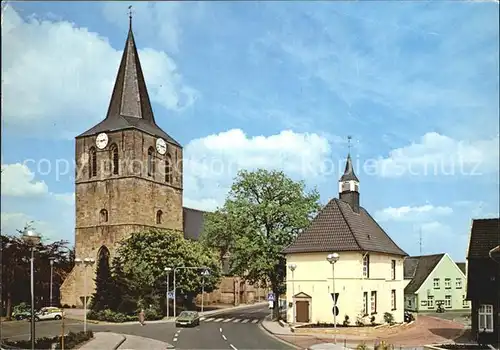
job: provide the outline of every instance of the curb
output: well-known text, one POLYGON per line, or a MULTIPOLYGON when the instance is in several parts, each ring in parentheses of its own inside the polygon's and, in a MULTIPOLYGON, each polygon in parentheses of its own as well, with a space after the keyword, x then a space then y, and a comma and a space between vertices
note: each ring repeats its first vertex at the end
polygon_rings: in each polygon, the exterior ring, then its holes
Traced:
MULTIPOLYGON (((268 302, 262 302, 258 303, 250 304, 246 304, 225 308, 218 310, 213 310, 200 313, 200 317, 203 317, 228 312, 235 310, 250 308, 261 305, 266 305, 268 302)), ((95 324, 100 325, 130 325, 139 324, 139 321, 121 322, 122 323, 116 322, 112 322, 92 320, 87 319, 87 323, 95 324)), ((164 318, 159 320, 145 321, 148 323, 158 324, 167 323, 171 323, 175 321, 175 317, 171 316, 171 318, 167 319, 164 318)), ((70 317, 65 316, 65 319, 69 320, 73 320, 83 322, 83 320, 78 318, 70 317)))
POLYGON ((304 348, 302 348, 292 343, 287 341, 280 338, 264 326, 262 322, 260 324, 259 322, 259 327, 261 330, 266 332, 270 336, 274 339, 295 349, 300 350, 307 350, 304 348))
POLYGON ((123 339, 115 346, 114 345, 113 350, 117 350, 126 340, 126 336, 123 334, 121 334, 123 339))

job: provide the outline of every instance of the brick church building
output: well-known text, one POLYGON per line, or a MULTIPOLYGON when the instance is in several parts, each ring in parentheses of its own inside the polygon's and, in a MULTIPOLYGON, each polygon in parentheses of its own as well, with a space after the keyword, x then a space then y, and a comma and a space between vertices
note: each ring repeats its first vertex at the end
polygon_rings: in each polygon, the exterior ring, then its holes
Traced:
MULTIPOLYGON (((182 166, 183 152, 182 146, 156 124, 130 22, 129 30, 106 117, 98 124, 76 137, 75 157, 77 173, 75 179, 75 204, 76 210, 75 243, 76 259, 92 258, 97 261, 104 257, 111 258, 116 252, 118 243, 135 232, 150 229, 170 229, 179 231, 187 239, 198 239, 203 227, 203 212, 183 207, 183 170, 182 166)), ((76 265, 61 286, 61 305, 82 306, 86 294, 89 299, 95 288, 95 264, 85 275, 84 266, 76 265), (88 289, 84 290, 84 279, 86 274, 88 289)), ((224 277, 219 290, 206 297, 213 302, 238 303, 254 301, 256 289, 234 277, 224 277)))

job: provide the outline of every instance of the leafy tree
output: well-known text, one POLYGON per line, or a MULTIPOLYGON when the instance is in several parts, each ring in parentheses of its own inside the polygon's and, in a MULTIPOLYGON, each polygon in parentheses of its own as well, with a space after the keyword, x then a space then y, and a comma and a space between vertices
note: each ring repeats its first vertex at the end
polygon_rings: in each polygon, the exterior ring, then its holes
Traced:
MULTIPOLYGON (((25 287, 30 285, 30 268, 31 246, 22 239, 21 233, 28 229, 34 229, 29 222, 23 230, 18 230, 18 233, 10 235, 3 232, 0 237, 2 256, 1 278, 2 282, 1 294, 6 306, 5 314, 9 319, 12 314, 12 306, 23 302, 30 303, 30 288, 25 287)), ((35 272, 35 301, 37 307, 48 306, 50 301, 50 279, 51 271, 49 258, 55 258, 53 272, 53 300, 56 304, 59 299, 59 287, 62 283, 65 277, 71 270, 74 264, 74 259, 71 259, 70 251, 67 246, 68 242, 62 240, 53 242, 48 242, 42 239, 40 243, 35 246, 35 262, 34 266, 35 272)))
MULTIPOLYGON (((268 171, 263 169, 255 171, 240 171, 237 176, 223 208, 217 213, 208 217, 202 241, 210 247, 220 248, 222 236, 223 247, 228 247, 231 252, 230 266, 233 273, 243 277, 251 283, 260 283, 264 285, 269 285, 277 296, 285 291, 284 281, 286 273, 286 261, 281 252, 287 246, 293 242, 299 232, 306 228, 320 209, 319 195, 316 189, 306 194, 304 182, 295 182, 280 171, 268 171)), ((277 297, 274 304, 274 314, 275 318, 279 317, 278 302, 277 297)))
POLYGON ((219 254, 219 260, 222 262, 230 251, 231 251, 234 243, 234 238, 240 228, 234 224, 237 218, 232 218, 230 213, 224 208, 220 208, 213 212, 205 213, 203 231, 200 238, 200 242, 204 245, 215 249, 219 254))
POLYGON ((117 253, 120 257, 123 273, 127 278, 131 294, 135 296, 139 303, 146 306, 150 303, 154 305, 158 300, 157 296, 165 294, 166 267, 177 268, 176 277, 177 295, 184 295, 189 301, 201 292, 202 285, 201 269, 194 269, 194 267, 206 267, 210 269, 210 275, 205 278, 205 290, 209 292, 216 288, 220 279, 220 267, 217 254, 212 250, 208 249, 198 242, 185 240, 180 232, 168 230, 157 231, 153 230, 135 233, 129 238, 121 243, 117 253))

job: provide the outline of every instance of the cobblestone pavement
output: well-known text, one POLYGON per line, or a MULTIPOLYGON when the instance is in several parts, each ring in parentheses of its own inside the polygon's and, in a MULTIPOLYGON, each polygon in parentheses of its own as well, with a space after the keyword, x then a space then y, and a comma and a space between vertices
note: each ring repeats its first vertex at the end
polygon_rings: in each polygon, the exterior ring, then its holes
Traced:
MULTIPOLYGON (((386 335, 379 333, 375 336, 369 336, 365 337, 352 335, 345 335, 339 334, 337 337, 337 343, 345 343, 347 347, 356 347, 356 345, 363 343, 371 347, 378 341, 385 341, 393 345, 397 349, 422 349, 423 345, 429 344, 450 343, 455 339, 462 336, 465 331, 464 324, 434 317, 420 315, 412 326, 394 333, 386 335)), ((305 350, 312 345, 316 344, 333 342, 333 335, 329 334, 307 335, 298 334, 296 335, 280 335, 279 338, 295 345, 305 350)))

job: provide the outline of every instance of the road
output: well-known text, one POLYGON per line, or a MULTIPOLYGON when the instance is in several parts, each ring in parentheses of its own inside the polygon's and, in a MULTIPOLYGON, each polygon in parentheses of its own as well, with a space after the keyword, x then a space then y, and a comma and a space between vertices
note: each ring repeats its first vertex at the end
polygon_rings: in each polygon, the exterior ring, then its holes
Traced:
MULTIPOLYGON (((259 305, 243 309, 231 310, 201 319, 200 326, 191 328, 176 328, 174 323, 151 323, 141 326, 137 324, 115 325, 104 325, 88 324, 88 328, 94 332, 105 331, 135 335, 155 339, 172 344, 177 349, 226 349, 230 350, 259 349, 288 350, 292 348, 268 335, 266 331, 261 329, 259 325, 265 317, 269 315, 270 311, 266 306, 259 305)), ((25 321, 4 322, 1 327, 1 336, 12 340, 29 339, 29 322, 25 321)), ((61 321, 43 321, 36 323, 36 337, 61 335, 61 321)), ((65 325, 65 330, 78 331, 83 330, 83 325, 80 321, 66 320, 65 325)))

